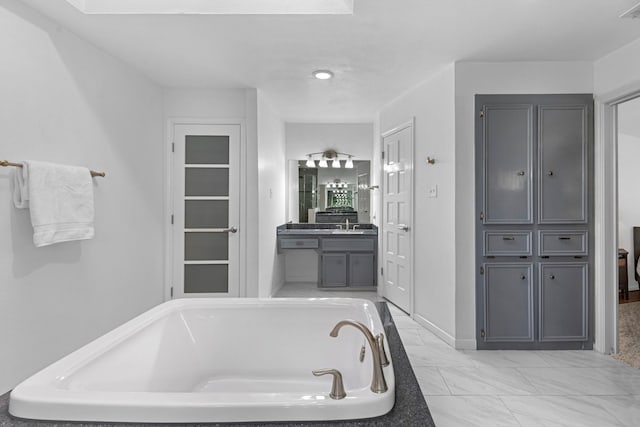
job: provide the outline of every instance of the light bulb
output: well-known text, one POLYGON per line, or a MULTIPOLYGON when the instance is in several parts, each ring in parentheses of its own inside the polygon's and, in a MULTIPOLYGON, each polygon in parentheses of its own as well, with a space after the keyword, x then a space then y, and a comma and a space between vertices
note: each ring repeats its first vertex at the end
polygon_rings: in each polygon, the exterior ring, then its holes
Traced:
POLYGON ((312 158, 311 154, 310 156, 309 154, 308 159, 306 162, 306 166, 311 168, 315 168, 316 167, 315 162, 312 158))
POLYGON ((351 157, 350 155, 345 163, 345 168, 349 168, 350 169, 354 167, 352 159, 352 155, 351 157))
POLYGON ((332 164, 332 168, 339 168, 341 167, 340 162, 337 157, 333 159, 332 164))
POLYGON ((318 166, 322 168, 327 168, 328 166, 326 159, 324 157, 318 162, 318 166))

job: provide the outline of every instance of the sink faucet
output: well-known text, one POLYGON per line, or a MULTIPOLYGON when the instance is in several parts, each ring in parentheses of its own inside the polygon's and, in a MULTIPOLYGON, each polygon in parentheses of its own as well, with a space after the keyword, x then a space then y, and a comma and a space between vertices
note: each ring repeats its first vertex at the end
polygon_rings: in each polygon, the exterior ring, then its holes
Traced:
POLYGON ((349 221, 347 217, 346 222, 346 230, 349 230, 349 221))
POLYGON ((359 224, 354 224, 352 228, 353 230, 357 230, 355 229, 359 228, 359 224))
POLYGON ((362 323, 352 320, 341 320, 336 324, 330 334, 331 337, 337 337, 340 329, 346 325, 352 326, 361 331, 364 335, 370 347, 373 360, 373 369, 372 380, 370 388, 374 393, 385 393, 388 389, 382 368, 382 364, 377 340, 369 329, 362 323))

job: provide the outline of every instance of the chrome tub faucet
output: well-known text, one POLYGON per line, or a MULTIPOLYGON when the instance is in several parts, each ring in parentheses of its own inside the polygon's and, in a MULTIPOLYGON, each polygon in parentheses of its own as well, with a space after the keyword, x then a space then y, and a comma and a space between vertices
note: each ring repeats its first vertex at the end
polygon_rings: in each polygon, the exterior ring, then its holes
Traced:
MULTIPOLYGON (((336 324, 330 334, 331 337, 337 337, 340 330, 343 326, 352 326, 361 331, 369 344, 373 360, 372 364, 373 368, 372 380, 370 388, 373 393, 385 393, 388 389, 382 368, 383 366, 383 362, 381 359, 381 354, 384 354, 383 336, 375 337, 369 329, 362 323, 352 320, 342 320, 336 324), (382 351, 381 353, 380 346, 382 346, 382 351)), ((384 363, 388 364, 387 359, 384 363)), ((386 359, 386 355, 383 357, 386 359)))

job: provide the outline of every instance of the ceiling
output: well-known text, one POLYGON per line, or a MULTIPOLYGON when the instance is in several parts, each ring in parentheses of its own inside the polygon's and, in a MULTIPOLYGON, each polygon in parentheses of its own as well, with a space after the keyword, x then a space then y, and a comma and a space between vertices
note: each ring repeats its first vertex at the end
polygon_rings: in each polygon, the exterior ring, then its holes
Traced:
POLYGON ((636 4, 634 0, 356 0, 354 15, 84 15, 63 0, 22 0, 80 36, 134 67, 162 86, 176 88, 239 88, 254 87, 262 90, 286 122, 352 122, 371 121, 381 107, 454 61, 592 61, 640 37, 640 19, 618 19, 619 15, 636 4), (331 69, 336 77, 328 81, 315 80, 310 74, 317 69, 331 69))

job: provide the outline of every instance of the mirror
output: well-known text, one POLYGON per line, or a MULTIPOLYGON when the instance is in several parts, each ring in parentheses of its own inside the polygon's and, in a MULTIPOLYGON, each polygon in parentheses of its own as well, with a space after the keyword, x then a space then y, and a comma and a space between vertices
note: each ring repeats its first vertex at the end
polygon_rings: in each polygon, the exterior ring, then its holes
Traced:
POLYGON ((339 223, 344 222, 348 219, 350 223, 370 223, 370 161, 353 160, 354 167, 350 169, 344 168, 344 163, 342 168, 322 167, 311 168, 306 166, 306 161, 290 160, 289 172, 292 176, 297 169, 297 183, 290 175, 289 186, 298 188, 289 188, 290 220, 294 222, 305 223, 339 223))

